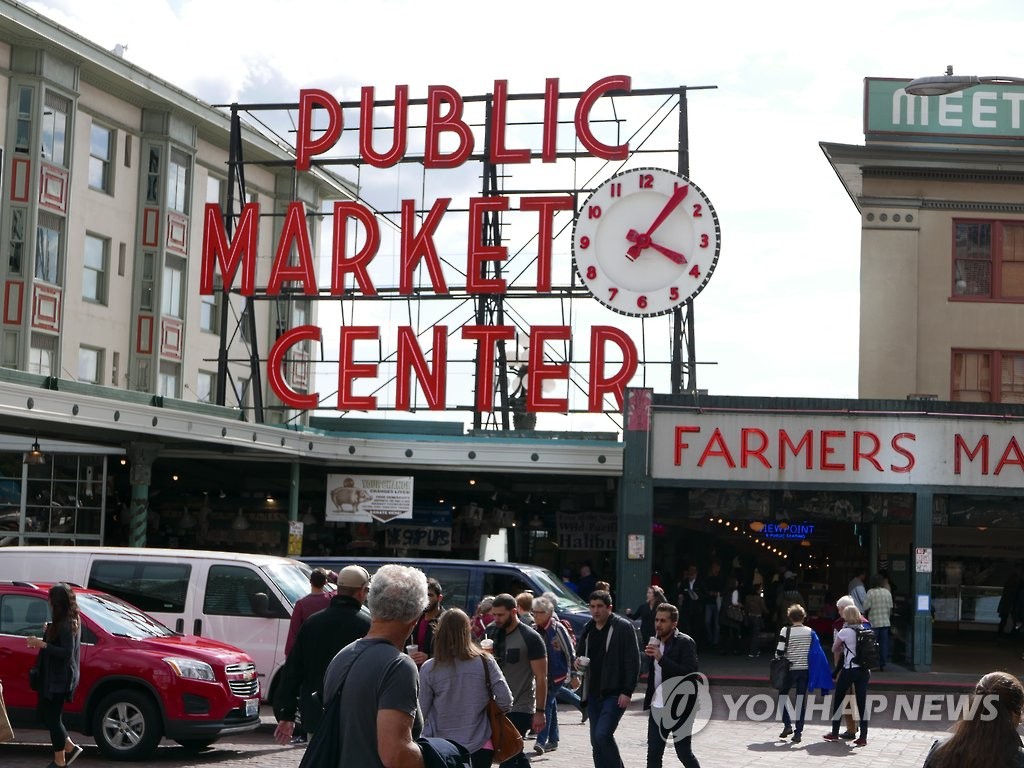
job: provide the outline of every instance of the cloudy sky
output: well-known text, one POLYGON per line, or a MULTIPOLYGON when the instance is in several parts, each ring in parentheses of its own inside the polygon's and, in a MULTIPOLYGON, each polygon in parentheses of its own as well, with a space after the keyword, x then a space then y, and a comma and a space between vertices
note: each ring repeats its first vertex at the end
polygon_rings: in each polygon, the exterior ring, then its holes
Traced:
MULTIPOLYGON (((507 79, 513 92, 540 92, 546 77, 559 77, 564 90, 582 90, 604 75, 630 74, 634 87, 717 85, 689 96, 691 176, 713 200, 721 222, 724 248, 714 277, 696 302, 698 385, 715 394, 841 397, 857 396, 859 215, 818 147, 819 140, 862 144, 863 78, 940 74, 948 63, 960 74, 1024 75, 1024 10, 1018 1, 868 0, 855 4, 794 1, 778 4, 725 0, 715 3, 589 0, 585 2, 416 2, 409 0, 303 3, 274 0, 52 0, 28 5, 103 46, 127 45, 126 58, 210 103, 296 101, 300 87, 321 87, 343 100, 357 98, 363 84, 389 94, 397 83, 408 83, 413 97, 424 97, 427 85, 445 83, 465 94, 489 93, 496 78, 507 79)), ((589 428, 585 416, 556 428, 589 428)))

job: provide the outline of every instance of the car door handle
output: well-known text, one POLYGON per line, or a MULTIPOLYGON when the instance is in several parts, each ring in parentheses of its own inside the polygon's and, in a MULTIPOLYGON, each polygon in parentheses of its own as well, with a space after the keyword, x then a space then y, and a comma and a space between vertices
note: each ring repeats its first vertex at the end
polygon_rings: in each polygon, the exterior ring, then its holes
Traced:
POLYGON ((202 619, 195 619, 193 626, 193 635, 201 635, 202 631, 202 619))

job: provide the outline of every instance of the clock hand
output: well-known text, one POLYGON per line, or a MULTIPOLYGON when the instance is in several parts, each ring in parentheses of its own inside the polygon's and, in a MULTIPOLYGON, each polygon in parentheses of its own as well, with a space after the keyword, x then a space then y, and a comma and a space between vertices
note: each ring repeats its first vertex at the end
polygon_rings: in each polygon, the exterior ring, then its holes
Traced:
POLYGON ((681 202, 687 196, 689 189, 689 184, 676 188, 672 195, 654 221, 648 229, 646 234, 649 238, 654 232, 681 202))
POLYGON ((648 235, 640 233, 631 228, 626 235, 626 239, 635 244, 627 250, 627 258, 634 260, 639 256, 642 250, 648 247, 653 248, 669 258, 676 263, 681 265, 687 263, 687 261, 684 255, 652 241, 648 235))

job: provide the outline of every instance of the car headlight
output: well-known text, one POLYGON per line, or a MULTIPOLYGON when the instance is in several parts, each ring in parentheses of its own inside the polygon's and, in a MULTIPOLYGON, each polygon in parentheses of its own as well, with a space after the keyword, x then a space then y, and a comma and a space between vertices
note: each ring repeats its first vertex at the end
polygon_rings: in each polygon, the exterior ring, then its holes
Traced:
POLYGON ((216 680, 212 667, 207 663, 190 658, 178 657, 167 657, 162 660, 169 665, 179 677, 207 681, 215 682, 216 680))

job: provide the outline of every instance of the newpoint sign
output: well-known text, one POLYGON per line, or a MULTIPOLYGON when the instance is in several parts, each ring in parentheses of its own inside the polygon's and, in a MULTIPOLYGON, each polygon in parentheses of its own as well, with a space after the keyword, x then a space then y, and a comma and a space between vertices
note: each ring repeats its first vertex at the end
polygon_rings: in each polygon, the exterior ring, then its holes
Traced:
POLYGON ((651 434, 652 477, 659 479, 705 482, 745 482, 767 484, 830 484, 969 487, 1002 490, 1024 486, 1024 424, 975 418, 848 414, 720 413, 706 412, 655 412, 651 434))

